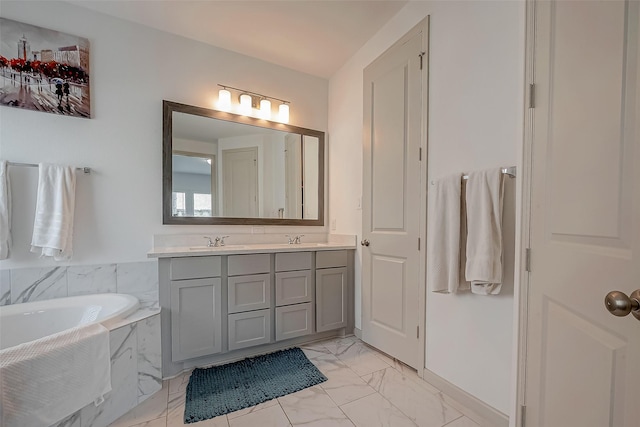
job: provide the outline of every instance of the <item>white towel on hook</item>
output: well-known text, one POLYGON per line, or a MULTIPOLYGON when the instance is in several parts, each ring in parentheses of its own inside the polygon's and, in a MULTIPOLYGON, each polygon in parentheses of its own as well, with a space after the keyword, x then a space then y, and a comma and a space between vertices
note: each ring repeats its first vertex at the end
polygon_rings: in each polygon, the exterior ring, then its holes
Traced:
POLYGON ((432 225, 428 233, 427 250, 428 281, 433 292, 444 293, 455 293, 469 289, 469 283, 464 280, 464 257, 466 233, 466 220, 463 193, 462 174, 454 174, 434 182, 431 191, 433 195, 430 206, 429 220, 432 225))
POLYGON ((73 225, 74 218, 76 181, 75 168, 71 167, 40 163, 35 217, 31 252, 41 252, 41 256, 52 256, 57 261, 65 261, 71 259, 72 253, 73 225))
POLYGON ((504 184, 504 175, 500 168, 486 170, 469 173, 466 187, 467 229, 466 262, 465 275, 467 280, 471 282, 471 291, 476 294, 487 295, 494 295, 500 293, 503 273, 502 256, 503 249, 502 240, 502 219, 504 184))
POLYGON ((7 161, 3 160, 0 163, 0 260, 8 258, 11 244, 11 192, 9 179, 9 175, 7 167, 8 165, 7 161))

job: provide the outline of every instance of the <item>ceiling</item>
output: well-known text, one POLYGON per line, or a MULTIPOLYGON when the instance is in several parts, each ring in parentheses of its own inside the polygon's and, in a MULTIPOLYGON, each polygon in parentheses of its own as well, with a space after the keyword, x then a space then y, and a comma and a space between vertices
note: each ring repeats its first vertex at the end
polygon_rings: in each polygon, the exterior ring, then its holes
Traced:
POLYGON ((406 4, 407 0, 365 0, 355 1, 333 0, 256 1, 180 0, 72 0, 69 2, 103 13, 257 58, 305 73, 328 79, 373 35, 406 4))

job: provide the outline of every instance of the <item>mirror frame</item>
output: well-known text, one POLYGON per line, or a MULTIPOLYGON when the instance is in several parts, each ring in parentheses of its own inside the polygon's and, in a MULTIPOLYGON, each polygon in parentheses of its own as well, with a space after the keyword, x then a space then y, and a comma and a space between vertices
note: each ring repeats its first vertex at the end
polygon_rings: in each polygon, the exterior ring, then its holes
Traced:
POLYGON ((324 226, 324 186, 325 180, 324 157, 324 132, 303 128, 281 123, 200 107, 192 106, 171 101, 163 100, 163 224, 174 225, 258 225, 309 226, 324 226), (318 219, 256 218, 222 217, 178 217, 172 215, 172 131, 173 127, 172 120, 173 112, 189 114, 248 125, 304 135, 317 137, 319 142, 318 147, 318 171, 322 173, 318 178, 318 219))

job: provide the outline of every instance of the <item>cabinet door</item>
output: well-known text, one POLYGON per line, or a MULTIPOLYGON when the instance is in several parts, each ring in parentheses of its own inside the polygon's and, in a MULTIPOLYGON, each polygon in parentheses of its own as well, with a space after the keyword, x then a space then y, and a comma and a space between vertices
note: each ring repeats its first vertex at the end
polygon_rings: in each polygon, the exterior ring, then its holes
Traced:
POLYGON ((339 268, 329 268, 316 270, 316 331, 321 332, 346 327, 347 323, 347 267, 341 267, 339 268))
POLYGON ((171 324, 172 346, 172 361, 178 361, 218 353, 222 350, 221 337, 222 333, 221 320, 221 278, 212 278, 210 279, 202 279, 178 281, 171 281, 171 324))
POLYGON ((271 280, 269 274, 228 277, 228 313, 234 313, 269 308, 271 307, 271 280))
POLYGON ((281 307, 276 308, 276 321, 275 329, 276 341, 278 341, 306 335, 313 333, 312 318, 312 303, 305 303, 303 304, 298 304, 281 307))
POLYGON ((276 273, 275 278, 275 290, 276 306, 281 306, 308 302, 312 302, 311 270, 304 271, 293 271, 276 273))
POLYGON ((271 340, 271 309, 260 310, 233 314, 229 314, 228 318, 229 322, 229 350, 234 350, 269 343, 271 340))

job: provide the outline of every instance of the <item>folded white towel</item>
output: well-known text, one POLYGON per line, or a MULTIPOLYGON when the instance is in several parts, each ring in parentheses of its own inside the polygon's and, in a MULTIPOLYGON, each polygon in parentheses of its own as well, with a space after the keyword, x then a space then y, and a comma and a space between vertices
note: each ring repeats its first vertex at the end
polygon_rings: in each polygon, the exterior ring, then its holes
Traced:
POLYGON ((493 295, 500 293, 502 280, 502 220, 504 181, 501 168, 487 170, 469 173, 466 189, 467 226, 466 265, 465 272, 466 280, 471 281, 471 291, 476 294, 493 295))
POLYGON ((0 414, 0 425, 8 427, 12 426, 47 427, 56 423, 111 391, 111 372, 109 340, 109 331, 99 324, 78 327, 0 351, 0 400, 2 407, 0 414))
POLYGON ((74 218, 76 181, 75 168, 39 163, 39 176, 35 217, 31 252, 41 252, 41 256, 51 256, 58 261, 63 261, 71 259, 72 253, 73 223, 74 218))
POLYGON ((2 160, 0 163, 0 259, 8 259, 11 243, 11 195, 7 161, 2 160))
POLYGON ((466 220, 462 187, 462 174, 454 174, 439 180, 434 183, 430 191, 433 195, 430 206, 429 219, 431 226, 429 230, 427 244, 427 261, 428 281, 433 292, 448 293, 453 293, 469 289, 469 283, 464 280, 464 249, 466 234, 466 220))

